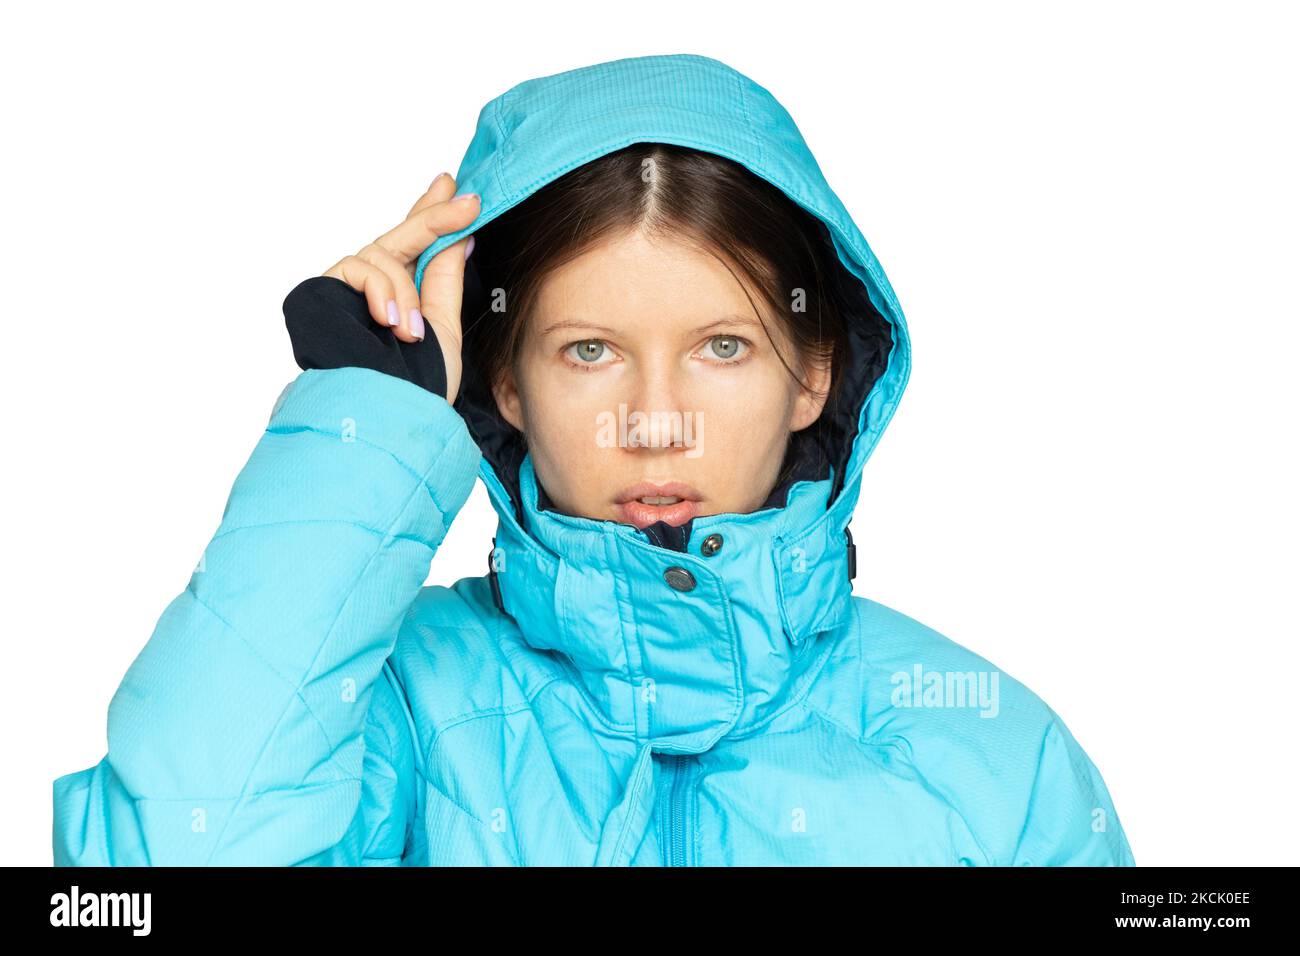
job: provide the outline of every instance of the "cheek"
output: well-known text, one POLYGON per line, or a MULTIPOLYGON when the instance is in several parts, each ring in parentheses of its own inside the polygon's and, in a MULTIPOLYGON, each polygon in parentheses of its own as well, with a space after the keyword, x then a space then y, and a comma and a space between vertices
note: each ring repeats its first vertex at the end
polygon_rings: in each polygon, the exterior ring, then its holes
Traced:
POLYGON ((611 401, 599 385, 584 379, 592 376, 540 369, 528 377, 521 395, 530 447, 535 450, 535 458, 543 457, 561 463, 587 460, 596 449, 597 414, 611 406, 611 401))
POLYGON ((792 399, 786 380, 766 369, 757 369, 751 374, 727 373, 733 377, 710 383, 708 388, 701 390, 702 397, 698 406, 704 418, 704 424, 715 447, 730 455, 736 455, 749 459, 766 454, 774 445, 783 447, 788 435, 793 408, 792 399))

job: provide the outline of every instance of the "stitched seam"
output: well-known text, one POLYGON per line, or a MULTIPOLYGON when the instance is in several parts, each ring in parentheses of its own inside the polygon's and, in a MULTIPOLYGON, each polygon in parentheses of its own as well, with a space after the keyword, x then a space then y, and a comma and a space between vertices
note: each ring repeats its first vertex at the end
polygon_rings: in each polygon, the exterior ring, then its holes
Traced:
MULTIPOLYGON (((573 671, 581 693, 590 699, 591 706, 601 722, 612 729, 617 727, 637 738, 640 707, 644 700, 630 680, 633 661, 629 646, 629 628, 634 643, 637 635, 637 611, 636 602, 630 599, 624 602, 622 591, 626 588, 626 568, 622 563, 617 543, 612 541, 608 535, 602 535, 601 542, 606 551, 606 560, 612 570, 616 559, 620 565, 613 575, 613 590, 618 611, 616 618, 618 623, 620 642, 623 648, 631 707, 631 722, 627 725, 616 725, 613 719, 605 720, 603 710, 587 691, 585 683, 570 661, 570 666, 573 671), (628 611, 622 614, 623 607, 628 611)), ((644 710, 647 720, 647 736, 649 732, 649 723, 653 722, 654 707, 652 703, 644 710)), ((636 666, 644 670, 641 648, 638 641, 636 645, 636 666)), ((654 701, 659 700, 657 683, 654 690, 654 701)), ((559 606, 568 608, 566 603, 559 606)))
POLYGON ((833 655, 839 644, 839 640, 825 640, 827 647, 821 652, 821 658, 812 665, 796 684, 790 700, 777 710, 760 720, 743 728, 739 728, 740 732, 731 734, 732 738, 738 740, 751 736, 795 707, 803 706, 806 710, 811 710, 811 705, 806 704, 807 697, 811 694, 814 683, 833 655))
MULTIPOLYGON (((282 425, 268 426, 265 430, 267 434, 282 435, 291 435, 305 432, 320 435, 330 439, 335 442, 341 442, 341 436, 336 432, 329 431, 312 425, 282 425)), ((418 471, 394 453, 385 447, 369 441, 364 438, 354 437, 353 442, 380 451, 398 464, 412 476, 422 481, 427 480, 428 472, 422 477, 418 471)))
POLYGON ((510 90, 497 99, 494 114, 494 118, 500 139, 501 147, 495 154, 493 168, 499 191, 505 196, 506 189, 502 173, 502 167, 507 149, 507 135, 504 128, 503 117, 504 102, 510 95, 510 90))
MULTIPOLYGON (((639 813, 639 808, 634 805, 628 807, 629 811, 624 818, 619 836, 616 841, 612 854, 612 859, 616 861, 622 853, 623 845, 631 834, 633 818, 639 813)), ((644 764, 640 766, 637 777, 630 781, 628 789, 634 793, 639 794, 646 776, 653 773, 653 759, 646 759, 644 764)))
MULTIPOLYGON (((418 742, 418 731, 415 725, 406 691, 395 671, 390 658, 384 662, 377 680, 386 681, 395 698, 406 732, 405 737, 411 753, 411 762, 417 777, 422 775, 421 757, 418 742)), ((404 813, 402 847, 401 856, 405 855, 420 803, 420 796, 413 779, 411 791, 403 795, 403 799, 409 799, 404 813)), ((370 704, 373 712, 374 702, 373 698, 370 704)), ((380 692, 377 687, 373 693, 380 692)), ((385 727, 385 736, 389 736, 385 727)), ((394 744, 394 756, 397 749, 394 744)), ((390 756, 390 763, 394 762, 390 756)))
POLYGON ((488 825, 482 820, 473 815, 469 810, 462 806, 440 787, 432 781, 430 777, 423 768, 417 768, 419 774, 423 779, 428 788, 440 795, 446 802, 458 810, 471 820, 482 826, 488 825))
POLYGON ((1018 836, 1011 857, 1012 861, 1016 860, 1028 829, 1033 812, 1044 761, 1046 756, 1048 738, 1050 737, 1055 724, 1055 719, 1049 722, 1040 745, 1034 776, 1026 806, 1025 819, 1018 836))
POLYGON ((531 709, 533 703, 545 688, 561 678, 557 676, 547 681, 539 687, 535 693, 522 704, 509 708, 498 707, 481 709, 461 716, 437 731, 423 754, 423 765, 417 764, 416 768, 417 772, 427 785, 468 817, 481 825, 488 825, 457 802, 433 781, 426 768, 433 763, 433 753, 448 731, 478 719, 494 716, 507 717, 519 712, 531 709))
POLYGON ((687 805, 692 835, 692 855, 689 866, 698 866, 701 852, 701 828, 699 822, 699 790, 703 777, 703 770, 697 754, 697 759, 692 762, 692 773, 691 784, 688 791, 687 805))
POLYGON ((601 707, 587 689, 580 672, 568 657, 561 652, 557 652, 554 658, 565 671, 568 676, 568 681, 586 703, 591 713, 592 719, 606 729, 614 733, 629 735, 635 738, 636 732, 635 721, 631 724, 616 724, 606 718, 601 707))
POLYGON ((478 719, 495 716, 508 717, 520 712, 533 709, 533 704, 545 689, 562 678, 557 675, 548 679, 520 704, 508 707, 500 706, 484 708, 462 714, 436 730, 425 753, 426 758, 431 758, 433 750, 441 739, 448 731, 478 719))
POLYGON ((915 772, 917 781, 926 792, 936 797, 960 820, 988 864, 994 865, 995 858, 984 845, 965 816, 947 797, 932 786, 927 778, 903 749, 895 741, 873 742, 864 739, 824 713, 812 708, 808 708, 809 713, 830 725, 845 732, 857 742, 882 747, 888 747, 895 751, 903 762, 915 772))
MULTIPOLYGON (((788 542, 782 541, 782 548, 795 546, 809 539, 815 534, 825 535, 827 530, 826 526, 836 519, 834 508, 829 508, 818 516, 804 532, 788 542)), ((824 602, 823 611, 815 621, 808 626, 808 634, 815 634, 835 626, 834 615, 843 613, 842 602, 836 601, 824 602), (833 622, 828 626, 828 620, 833 622)), ((851 599, 852 590, 847 578, 847 557, 842 564, 845 570, 844 581, 849 584, 847 600, 851 599)), ((779 588, 783 583, 783 568, 779 563, 777 568, 779 588)), ((784 587, 781 587, 783 617, 785 614, 784 602, 785 596, 784 587)), ((822 550, 824 555, 834 545, 825 545, 822 550)), ((841 563, 838 559, 833 559, 837 565, 841 563)))
POLYGON ((330 761, 341 772, 346 775, 348 770, 337 762, 337 749, 330 739, 325 728, 304 697, 299 686, 283 674, 249 641, 231 623, 226 620, 197 595, 192 586, 193 578, 185 591, 190 594, 194 602, 211 614, 239 640, 277 677, 287 685, 320 731, 330 753, 330 761))
POLYGON ((760 169, 764 168, 765 164, 762 139, 758 134, 753 124, 746 101, 745 80, 739 75, 735 76, 738 89, 738 99, 741 111, 746 127, 749 131, 756 151, 757 157, 756 167, 760 169))
MULTIPOLYGON (((315 524, 326 525, 348 525, 370 533, 382 539, 403 540, 415 542, 433 551, 433 547, 427 540, 408 534, 396 534, 386 533, 361 523, 347 519, 295 519, 236 526, 229 528, 213 536, 213 542, 233 533, 264 528, 315 524)), ((444 514, 443 521, 444 527, 446 523, 444 514)))
POLYGON ((133 798, 133 802, 166 803, 184 803, 194 801, 231 802, 276 793, 301 793, 305 791, 319 790, 349 783, 362 783, 362 777, 348 777, 320 783, 279 787, 271 787, 246 793, 227 796, 197 795, 190 795, 183 797, 170 797, 166 798, 142 796, 133 798))
POLYGON ((724 736, 735 729, 744 712, 746 701, 744 690, 743 663, 743 653, 741 649, 740 627, 733 611, 733 605, 723 587, 720 579, 715 579, 715 587, 723 602, 722 613, 726 623, 732 662, 732 688, 735 704, 732 715, 722 728, 709 740, 706 749, 710 749, 724 736))

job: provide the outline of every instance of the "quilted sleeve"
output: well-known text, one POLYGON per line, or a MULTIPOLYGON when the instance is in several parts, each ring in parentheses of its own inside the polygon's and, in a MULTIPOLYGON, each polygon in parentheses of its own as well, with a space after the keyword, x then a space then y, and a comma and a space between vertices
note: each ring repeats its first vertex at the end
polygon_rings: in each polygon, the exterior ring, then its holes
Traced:
POLYGON ((1136 866, 1134 858, 1105 784, 1098 770, 1060 718, 1053 713, 1044 735, 1025 820, 1011 865, 1036 866, 1136 866))
POLYGON ((385 667, 403 617, 424 583, 433 555, 473 487, 481 455, 462 419, 442 397, 376 370, 347 367, 304 371, 286 388, 261 439, 235 481, 221 521, 188 585, 164 610, 150 639, 131 665, 108 707, 107 753, 97 765, 53 781, 55 865, 250 865, 359 864, 396 858, 413 783, 406 701, 385 667))

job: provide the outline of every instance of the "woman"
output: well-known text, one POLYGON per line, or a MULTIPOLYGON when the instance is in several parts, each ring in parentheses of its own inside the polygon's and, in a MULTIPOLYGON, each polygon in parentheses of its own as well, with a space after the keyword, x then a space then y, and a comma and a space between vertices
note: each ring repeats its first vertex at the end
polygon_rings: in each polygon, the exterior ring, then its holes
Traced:
POLYGON ((1058 716, 1031 691, 968 650, 899 613, 851 593, 855 548, 849 532, 865 462, 897 406, 911 358, 903 315, 874 255, 825 180, 790 117, 765 89, 706 56, 628 58, 524 82, 486 105, 456 180, 441 175, 400 226, 288 295, 284 311, 302 373, 284 392, 188 588, 168 608, 110 704, 108 755, 96 766, 54 781, 57 864, 721 865, 1133 865, 1132 855, 1101 776, 1058 716), (423 588, 431 559, 478 473, 501 519, 486 575, 423 588))

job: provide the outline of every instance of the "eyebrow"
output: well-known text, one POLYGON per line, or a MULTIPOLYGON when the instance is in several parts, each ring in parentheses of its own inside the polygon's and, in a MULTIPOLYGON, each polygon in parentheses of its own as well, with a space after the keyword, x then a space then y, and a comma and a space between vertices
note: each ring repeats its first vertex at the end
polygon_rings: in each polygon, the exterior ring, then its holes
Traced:
MULTIPOLYGON (((719 327, 737 327, 735 326, 761 328, 761 324, 751 317, 737 314, 724 316, 708 324, 689 330, 688 335, 699 335, 719 327)), ((558 330, 567 329, 592 330, 612 335, 621 334, 616 330, 606 327, 577 320, 566 320, 551 324, 541 331, 544 336, 558 330)))

